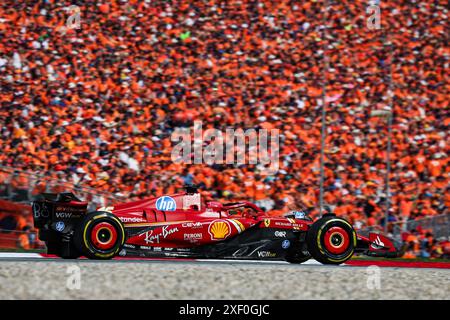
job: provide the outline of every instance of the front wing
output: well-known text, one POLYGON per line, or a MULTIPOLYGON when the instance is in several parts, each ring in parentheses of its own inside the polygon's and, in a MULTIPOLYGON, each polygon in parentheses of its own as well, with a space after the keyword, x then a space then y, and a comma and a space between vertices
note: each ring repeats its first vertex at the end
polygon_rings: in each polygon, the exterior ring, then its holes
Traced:
POLYGON ((370 232, 368 237, 363 236, 359 234, 357 236, 357 247, 355 252, 364 254, 369 256, 380 257, 385 257, 392 258, 399 257, 403 254, 403 250, 400 244, 396 244, 395 241, 379 233, 370 232))

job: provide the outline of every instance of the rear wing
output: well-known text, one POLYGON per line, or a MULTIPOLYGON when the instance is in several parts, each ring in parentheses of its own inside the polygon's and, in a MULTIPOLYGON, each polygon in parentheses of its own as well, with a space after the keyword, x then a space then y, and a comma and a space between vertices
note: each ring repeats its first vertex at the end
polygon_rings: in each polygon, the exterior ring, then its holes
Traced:
POLYGON ((34 226, 38 228, 52 229, 63 233, 71 230, 73 225, 85 215, 87 211, 87 207, 88 203, 80 200, 72 193, 60 193, 56 194, 50 193, 45 193, 38 196, 36 200, 32 202, 32 207, 34 226))

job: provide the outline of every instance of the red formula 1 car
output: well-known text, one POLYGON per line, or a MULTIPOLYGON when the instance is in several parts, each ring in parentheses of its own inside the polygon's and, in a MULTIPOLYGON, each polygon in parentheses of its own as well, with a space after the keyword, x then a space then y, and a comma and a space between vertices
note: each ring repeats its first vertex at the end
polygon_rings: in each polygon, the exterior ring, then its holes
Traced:
POLYGON ((294 263, 300 263, 312 258, 325 264, 340 264, 351 258, 355 251, 374 256, 396 257, 398 253, 393 241, 380 234, 370 232, 369 237, 357 235, 351 224, 332 214, 328 214, 313 222, 307 215, 294 213, 279 217, 270 216, 257 206, 249 202, 222 203, 216 202, 204 203, 195 187, 187 187, 186 192, 101 208, 94 212, 87 212, 87 203, 79 200, 71 193, 43 194, 39 200, 33 202, 33 213, 35 227, 39 228, 39 238, 47 243, 48 253, 67 258, 77 258, 83 255, 92 259, 110 259, 116 256, 212 258, 221 259, 284 260, 294 263))

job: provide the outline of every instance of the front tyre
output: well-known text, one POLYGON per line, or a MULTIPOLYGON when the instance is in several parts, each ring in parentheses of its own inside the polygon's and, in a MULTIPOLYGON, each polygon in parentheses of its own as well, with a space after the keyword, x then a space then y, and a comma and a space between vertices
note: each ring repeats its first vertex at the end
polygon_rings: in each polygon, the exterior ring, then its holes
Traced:
POLYGON ((333 215, 334 216, 325 216, 313 223, 310 229, 308 230, 306 238, 308 249, 314 259, 324 264, 341 264, 351 258, 357 243, 357 238, 356 233, 352 226, 345 220, 337 217, 333 215))
POLYGON ((125 230, 120 220, 114 215, 112 213, 98 211, 89 214, 82 220, 75 231, 74 239, 74 243, 77 249, 90 259, 98 259, 105 260, 113 258, 121 249, 125 241, 125 230))

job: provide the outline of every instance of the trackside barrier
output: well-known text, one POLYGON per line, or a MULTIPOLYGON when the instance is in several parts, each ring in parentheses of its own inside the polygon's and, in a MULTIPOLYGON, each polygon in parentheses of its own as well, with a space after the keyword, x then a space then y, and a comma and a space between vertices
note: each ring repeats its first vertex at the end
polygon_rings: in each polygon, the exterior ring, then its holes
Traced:
POLYGON ((0 229, 0 248, 5 249, 23 249, 27 250, 32 249, 44 249, 45 247, 44 243, 38 240, 37 231, 20 231, 14 230, 0 229))
MULTIPOLYGON (((424 230, 430 230, 436 239, 443 238, 450 238, 450 213, 447 212, 442 214, 433 216, 425 217, 419 219, 394 222, 388 223, 388 229, 391 236, 396 240, 401 241, 401 237, 402 233, 406 232, 410 232, 421 229, 424 230)), ((383 231, 383 226, 378 225, 376 226, 364 228, 358 231, 363 234, 367 234, 371 231, 383 231)))

